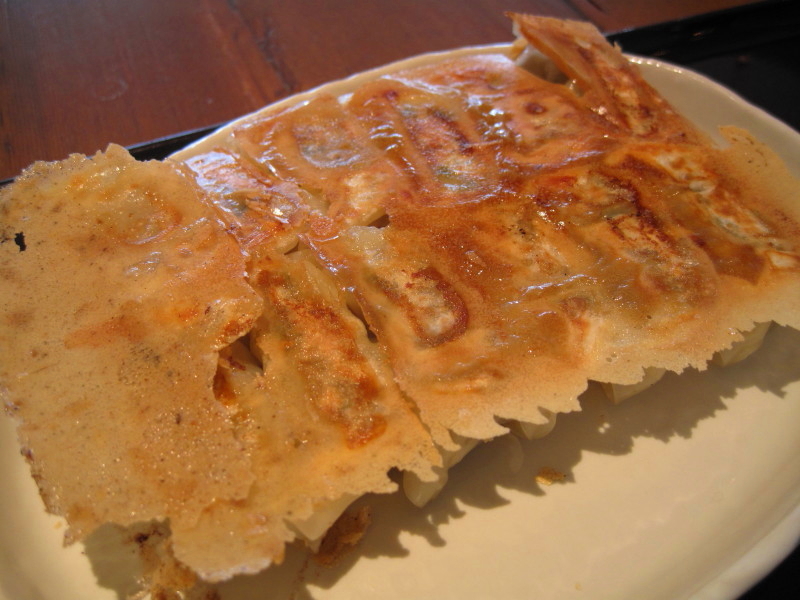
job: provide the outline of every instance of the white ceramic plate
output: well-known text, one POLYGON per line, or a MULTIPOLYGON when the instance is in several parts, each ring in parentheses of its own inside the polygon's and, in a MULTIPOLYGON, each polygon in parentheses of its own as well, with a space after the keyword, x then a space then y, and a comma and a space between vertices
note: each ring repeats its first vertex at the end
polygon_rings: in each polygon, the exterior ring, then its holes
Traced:
MULTIPOLYGON (((773 327, 761 351, 733 368, 669 375, 649 391, 619 406, 608 405, 593 388, 584 396, 584 412, 561 416, 553 435, 527 444, 506 437, 478 448, 453 470, 445 492, 423 510, 415 509, 399 495, 362 499, 372 507, 373 524, 359 546, 333 567, 321 567, 298 549, 290 549, 285 563, 258 576, 237 578, 220 587, 225 599, 335 600, 371 598, 392 599, 593 599, 703 600, 736 598, 792 549, 800 533, 800 332, 773 327), (565 480, 548 486, 537 484, 535 475, 544 466, 566 474, 565 480)), ((0 600, 115 600, 126 587, 124 575, 131 558, 98 535, 84 545, 61 548, 62 520, 47 516, 15 442, 11 421, 1 419, 0 436, 0 600)), ((652 60, 636 59, 648 79, 681 111, 710 132, 722 124, 742 125, 782 154, 799 177, 800 135, 702 76, 652 60)))

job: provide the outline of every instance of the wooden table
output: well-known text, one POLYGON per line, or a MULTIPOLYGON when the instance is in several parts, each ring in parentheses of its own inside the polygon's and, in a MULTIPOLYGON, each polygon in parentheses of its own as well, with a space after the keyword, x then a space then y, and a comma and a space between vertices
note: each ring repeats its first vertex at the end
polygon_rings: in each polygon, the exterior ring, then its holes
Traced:
POLYGON ((663 0, 642 2, 627 0, 378 0, 294 0, 285 2, 256 0, 88 0, 78 3, 55 0, 0 1, 0 180, 13 176, 32 161, 61 159, 73 152, 92 153, 112 142, 129 145, 221 123, 297 91, 414 54, 462 46, 512 40, 509 23, 502 13, 508 10, 590 20, 608 32, 743 4, 752 0, 663 0))
MULTIPOLYGON (((590 20, 607 33, 750 3, 751 0, 654 0, 438 0, 433 3, 413 0, 298 0, 286 2, 250 0, 86 0, 80 3, 57 0, 0 1, 0 180, 12 177, 34 160, 58 160, 73 152, 92 153, 112 142, 131 145, 225 122, 285 96, 337 78, 415 54, 461 46, 508 41, 513 37, 504 10, 590 20)), ((797 592, 797 551, 778 572, 745 597, 749 600, 773 599, 787 582, 797 592)))

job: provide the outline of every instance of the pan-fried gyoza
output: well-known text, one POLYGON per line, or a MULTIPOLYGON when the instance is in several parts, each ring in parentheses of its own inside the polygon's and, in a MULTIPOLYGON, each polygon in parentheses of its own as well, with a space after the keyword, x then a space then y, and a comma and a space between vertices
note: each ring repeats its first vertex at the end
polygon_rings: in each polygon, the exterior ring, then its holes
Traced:
POLYGON ((800 187, 776 157, 742 130, 725 128, 728 148, 718 148, 663 100, 624 57, 589 24, 512 15, 525 41, 552 60, 572 83, 553 83, 523 67, 518 43, 505 52, 471 53, 411 67, 256 113, 165 163, 137 163, 116 146, 92 158, 34 165, 2 194, 2 378, 8 411, 20 421, 19 436, 49 510, 68 518, 71 539, 81 539, 101 523, 169 522, 169 557, 204 581, 218 581, 281 561, 285 544, 299 538, 314 547, 354 497, 397 489, 389 471, 402 470, 410 499, 421 505, 445 482, 446 469, 476 444, 513 431, 530 437, 550 432, 559 413, 580 410, 578 398, 591 380, 602 382, 614 400, 636 393, 664 373, 742 356, 730 347, 753 330, 753 340, 773 321, 800 329, 800 187), (85 459, 96 466, 82 475, 85 459))

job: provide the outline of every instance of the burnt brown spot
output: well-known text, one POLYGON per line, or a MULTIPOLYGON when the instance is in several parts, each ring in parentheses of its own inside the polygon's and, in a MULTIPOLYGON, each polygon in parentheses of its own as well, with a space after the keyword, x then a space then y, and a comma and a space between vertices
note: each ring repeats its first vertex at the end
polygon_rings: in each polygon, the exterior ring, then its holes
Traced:
POLYGON ((543 113, 547 111, 546 107, 541 104, 532 101, 528 102, 524 105, 524 110, 528 113, 534 115, 538 115, 543 113))
POLYGON ((144 544, 149 540, 150 537, 151 536, 145 533, 139 533, 134 536, 134 542, 139 545, 143 545, 144 544))
POLYGON ((24 232, 17 232, 14 236, 14 242, 18 247, 20 252, 27 250, 27 245, 25 239, 24 232))
POLYGON ((431 116, 443 126, 445 131, 449 133, 450 138, 456 142, 461 153, 468 154, 472 153, 474 149, 467 136, 462 130, 459 125, 452 116, 442 109, 435 108, 430 111, 431 116))

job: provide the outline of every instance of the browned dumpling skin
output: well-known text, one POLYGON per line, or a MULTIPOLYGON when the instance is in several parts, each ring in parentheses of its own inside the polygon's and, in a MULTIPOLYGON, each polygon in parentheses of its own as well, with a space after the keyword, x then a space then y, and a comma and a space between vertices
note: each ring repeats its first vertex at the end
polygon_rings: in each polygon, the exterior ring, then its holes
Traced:
POLYGON ((82 538, 103 522, 125 524, 167 517, 179 523, 194 523, 212 498, 245 498, 253 480, 249 455, 235 433, 226 408, 216 400, 211 388, 219 350, 251 328, 260 310, 261 301, 246 283, 243 256, 202 191, 182 167, 163 163, 137 163, 123 148, 113 147, 88 159, 76 156, 59 163, 37 163, 1 193, 0 217, 2 225, 0 306, 3 317, 0 323, 0 374, 7 411, 19 422, 19 437, 49 510, 68 519, 71 540, 82 538))
POLYGON ((432 466, 440 464, 439 454, 411 406, 392 380, 392 373, 376 344, 368 339, 363 323, 347 310, 345 296, 303 250, 285 255, 262 256, 249 267, 255 287, 264 298, 264 311, 250 333, 247 348, 240 342, 223 353, 217 380, 217 396, 235 408, 239 434, 252 456, 253 469, 258 475, 246 501, 218 501, 205 512, 197 525, 186 530, 174 530, 176 556, 209 580, 226 579, 235 573, 254 572, 282 559, 284 544, 298 537, 314 544, 351 501, 367 493, 383 493, 395 490, 397 485, 387 476, 392 469, 415 472, 422 480, 433 478, 432 466))
MULTIPOLYGON (((482 440, 502 432, 498 420, 543 421, 542 413, 572 411, 589 379, 632 384, 650 367, 680 371, 688 366, 703 367, 715 351, 730 344, 732 330, 746 330, 765 319, 797 324, 792 299, 797 295, 797 209, 783 201, 788 192, 768 182, 758 192, 746 183, 751 175, 733 166, 742 146, 718 150, 670 107, 617 51, 586 32, 585 25, 533 20, 547 42, 540 47, 578 70, 580 93, 539 80, 503 57, 468 57, 386 76, 355 91, 344 106, 363 123, 398 171, 398 186, 413 192, 384 204, 387 217, 380 227, 338 227, 311 241, 315 250, 355 294, 367 319, 392 360, 401 387, 413 398, 438 442, 447 446, 447 432, 482 440), (770 286, 771 311, 757 300, 770 286), (612 100, 618 112, 600 109, 612 100), (576 65, 575 47, 584 48, 576 65)), ((763 159, 747 171, 781 169, 774 157, 763 159)), ((775 180, 785 182, 796 198, 796 183, 784 170, 775 180)))
MULTIPOLYGON (((393 491, 397 487, 387 474, 394 469, 411 472, 423 480, 434 478, 433 468, 441 463, 439 453, 412 405, 395 384, 389 364, 354 311, 354 303, 302 244, 301 235, 327 212, 332 222, 346 222, 351 216, 362 218, 375 204, 362 195, 349 207, 335 197, 343 191, 330 183, 324 195, 315 190, 321 180, 340 181, 348 191, 362 185, 348 180, 348 172, 359 173, 351 164, 341 165, 342 145, 311 138, 309 131, 324 131, 308 125, 336 113, 327 99, 290 114, 289 124, 302 133, 299 143, 280 119, 264 119, 237 130, 233 145, 201 152, 185 161, 205 188, 217 192, 213 201, 246 254, 248 281, 263 299, 263 311, 247 336, 224 350, 215 380, 215 396, 233 412, 237 435, 252 456, 252 467, 257 476, 246 500, 218 500, 206 509, 198 523, 186 528, 173 526, 175 556, 209 581, 224 580, 237 573, 251 573, 282 560, 285 544, 299 537, 315 547, 326 529, 353 500, 365 494, 393 491), (296 158, 312 151, 315 166, 290 161, 280 167, 238 149, 245 131, 251 137, 254 130, 265 132, 266 139, 254 138, 248 142, 266 154, 288 145, 285 156, 296 158), (296 173, 309 171, 313 184, 296 173), (337 174, 327 173, 317 165, 326 164, 337 174)), ((367 171, 392 168, 386 163, 375 165, 376 149, 360 153, 359 164, 367 171)), ((368 186, 361 188, 368 196, 376 190, 368 186)))
POLYGON ((612 48, 600 32, 591 23, 519 14, 509 14, 526 41, 553 61, 558 68, 582 90, 584 100, 594 113, 625 130, 629 130, 639 137, 678 142, 693 142, 704 141, 704 137, 669 105, 642 77, 634 65, 616 48, 612 48))
POLYGON ((382 207, 389 197, 405 193, 397 187, 398 180, 392 166, 383 159, 381 151, 373 145, 367 132, 361 124, 344 111, 337 98, 324 94, 278 113, 248 119, 233 131, 233 144, 254 163, 283 181, 291 182, 304 190, 315 201, 315 207, 333 219, 363 224, 371 222, 382 216, 382 207))

